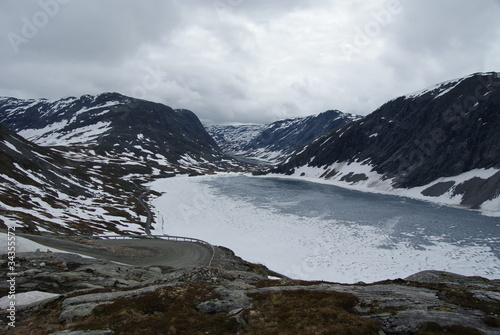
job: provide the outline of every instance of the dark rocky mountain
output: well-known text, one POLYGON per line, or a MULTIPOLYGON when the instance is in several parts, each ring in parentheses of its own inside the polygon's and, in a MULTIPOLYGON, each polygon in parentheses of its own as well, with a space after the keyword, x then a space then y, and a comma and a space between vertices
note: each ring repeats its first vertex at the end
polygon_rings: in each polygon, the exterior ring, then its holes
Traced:
POLYGON ((112 159, 129 165, 133 163, 147 169, 149 173, 164 174, 225 168, 232 165, 208 134, 194 113, 187 110, 174 110, 165 105, 127 97, 116 93, 105 93, 97 96, 84 95, 78 98, 72 97, 55 101, 43 100, 23 100, 12 98, 0 98, 0 122, 22 136, 40 145, 47 146, 54 146, 71 153, 72 157, 81 159, 104 160, 112 159))
POLYGON ((36 187, 46 187, 45 191, 50 194, 54 194, 58 190, 68 194, 77 195, 84 195, 89 193, 85 187, 88 181, 77 177, 78 175, 82 175, 82 171, 74 171, 81 168, 49 149, 38 146, 26 140, 0 124, 0 157, 1 162, 0 171, 0 179, 3 185, 11 183, 16 186, 21 185, 30 185, 36 187))
POLYGON ((118 233, 129 233, 129 228, 136 226, 135 231, 145 229, 146 213, 140 202, 140 190, 133 180, 126 180, 115 174, 112 165, 105 163, 75 161, 63 156, 60 152, 31 143, 0 124, 0 224, 18 225, 18 230, 33 233, 43 232, 75 234, 91 234, 112 231, 118 233))
POLYGON ((116 93, 106 93, 96 96, 85 95, 79 98, 68 98, 54 101, 44 100, 23 100, 12 98, 0 98, 0 151, 0 223, 18 224, 21 230, 33 233, 46 232, 72 234, 92 234, 112 231, 121 234, 150 230, 147 226, 148 215, 143 200, 147 190, 140 185, 154 178, 182 173, 193 174, 239 170, 242 165, 227 157, 208 134, 194 113, 187 110, 175 110, 160 104, 129 98, 116 93))
POLYGON ((419 92, 400 97, 386 103, 370 115, 333 131, 301 149, 284 163, 275 168, 273 172, 326 178, 340 183, 362 185, 368 188, 388 190, 395 189, 418 189, 418 197, 451 198, 458 196, 460 204, 477 208, 482 204, 498 206, 490 203, 500 195, 500 73, 479 73, 467 77, 446 82, 419 92))
POLYGON ((320 136, 340 126, 360 118, 351 114, 346 114, 336 110, 331 110, 320 114, 311 116, 277 121, 265 126, 254 125, 232 126, 211 126, 207 127, 208 132, 214 137, 220 147, 229 155, 259 160, 274 164, 282 161, 296 150, 320 136))
MULTIPOLYGON (((373 283, 343 284, 299 281, 284 277, 260 265, 245 262, 224 247, 213 247, 211 266, 176 269, 164 266, 136 267, 72 255, 49 252, 16 252, 16 329, 8 325, 11 282, 6 280, 0 285, 3 322, 0 329, 5 334, 130 333, 208 333, 266 333, 270 328, 283 333, 307 331, 316 333, 385 334, 497 334, 499 325, 499 281, 435 271, 425 271, 406 278, 373 283)), ((143 226, 149 213, 142 200, 147 195, 139 184, 155 176, 184 172, 205 172, 238 169, 207 136, 193 113, 112 94, 106 94, 95 97, 87 96, 54 101, 0 98, 0 119, 24 138, 0 124, 0 226, 18 224, 15 232, 52 233, 72 235, 115 232, 121 234, 138 232, 136 225, 143 226)), ((393 100, 365 118, 333 130, 302 147, 284 163, 272 171, 325 178, 337 182, 393 191, 407 189, 427 197, 459 197, 461 204, 498 206, 499 184, 499 74, 492 73, 473 75, 393 100)), ((56 242, 106 257, 143 259, 156 254, 149 248, 108 248, 98 240, 78 238, 56 242)), ((5 278, 10 274, 7 258, 0 261, 0 273, 5 278)), ((270 133, 275 134, 290 127, 284 123, 270 133)), ((261 145, 265 148, 277 142, 264 139, 261 145)), ((280 136, 293 138, 296 133, 284 131, 280 136)))

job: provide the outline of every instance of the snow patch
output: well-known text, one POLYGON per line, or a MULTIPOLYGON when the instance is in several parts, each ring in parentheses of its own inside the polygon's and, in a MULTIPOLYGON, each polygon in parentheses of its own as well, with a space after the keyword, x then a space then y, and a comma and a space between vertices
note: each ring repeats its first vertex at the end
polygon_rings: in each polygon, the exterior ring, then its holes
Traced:
POLYGON ((7 147, 16 152, 20 154, 22 154, 12 143, 5 141, 3 141, 3 142, 7 147))
POLYGON ((63 130, 70 123, 67 121, 63 121, 61 122, 52 124, 42 129, 29 129, 18 132, 20 135, 42 146, 70 146, 76 144, 88 144, 93 142, 98 137, 110 129, 111 129, 111 122, 97 122, 96 124, 78 128, 74 130, 68 131, 63 130))

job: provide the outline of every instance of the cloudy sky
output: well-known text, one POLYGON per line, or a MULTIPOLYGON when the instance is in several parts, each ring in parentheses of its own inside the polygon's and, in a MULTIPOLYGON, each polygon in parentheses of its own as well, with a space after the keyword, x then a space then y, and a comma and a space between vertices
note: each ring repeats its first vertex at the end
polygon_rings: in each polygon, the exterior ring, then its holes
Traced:
POLYGON ((332 108, 365 116, 390 99, 450 79, 461 77, 475 72, 500 71, 500 0, 216 0, 1 0, 0 7, 0 96, 12 96, 20 98, 58 98, 111 91, 166 104, 174 108, 191 108, 205 123, 267 123, 278 119, 316 114, 332 108))

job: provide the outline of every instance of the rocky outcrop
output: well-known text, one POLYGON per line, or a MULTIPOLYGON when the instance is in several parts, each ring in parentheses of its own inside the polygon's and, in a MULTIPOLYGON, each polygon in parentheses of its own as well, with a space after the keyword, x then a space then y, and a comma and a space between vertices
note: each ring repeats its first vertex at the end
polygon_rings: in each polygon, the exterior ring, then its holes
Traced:
MULTIPOLYGON (((1 316, 2 333, 11 334, 252 334, 268 333, 293 334, 301 333, 402 334, 499 334, 500 326, 500 281, 493 281, 478 277, 466 277, 444 272, 432 271, 421 272, 405 279, 392 280, 370 284, 361 283, 350 285, 332 283, 296 281, 288 278, 270 279, 267 268, 243 261, 227 249, 217 248, 213 266, 182 269, 163 267, 135 267, 67 254, 38 252, 18 254, 18 293, 36 290, 60 294, 58 297, 18 307, 16 328, 9 328, 1 316)), ((3 296, 8 290, 6 282, 0 282, 0 288, 3 296)), ((4 261, 0 268, 5 278, 6 265, 4 261)))

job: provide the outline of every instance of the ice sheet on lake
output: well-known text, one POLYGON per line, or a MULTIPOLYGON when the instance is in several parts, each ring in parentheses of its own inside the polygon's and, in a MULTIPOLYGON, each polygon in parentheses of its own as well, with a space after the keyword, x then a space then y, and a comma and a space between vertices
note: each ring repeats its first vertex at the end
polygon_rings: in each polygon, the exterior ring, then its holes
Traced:
POLYGON ((180 177, 159 180, 151 184, 154 190, 167 193, 153 201, 157 216, 156 233, 187 236, 203 239, 217 245, 226 246, 248 261, 261 263, 278 272, 294 278, 352 283, 360 281, 370 282, 392 278, 404 277, 423 270, 442 270, 467 275, 476 275, 492 278, 500 278, 500 261, 488 245, 479 243, 468 244, 452 243, 437 236, 429 236, 424 244, 417 246, 413 243, 392 239, 391 232, 398 219, 389 217, 385 225, 378 227, 355 222, 343 221, 285 213, 276 209, 272 203, 267 206, 261 206, 241 198, 231 198, 217 192, 203 181, 213 178, 227 178, 228 187, 231 187, 231 178, 227 176, 206 176, 194 178, 180 177))

